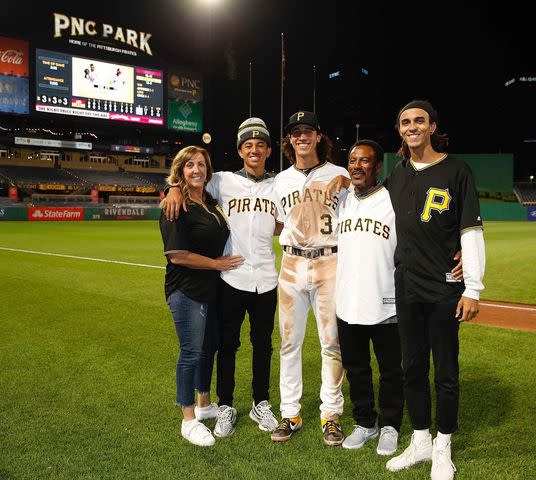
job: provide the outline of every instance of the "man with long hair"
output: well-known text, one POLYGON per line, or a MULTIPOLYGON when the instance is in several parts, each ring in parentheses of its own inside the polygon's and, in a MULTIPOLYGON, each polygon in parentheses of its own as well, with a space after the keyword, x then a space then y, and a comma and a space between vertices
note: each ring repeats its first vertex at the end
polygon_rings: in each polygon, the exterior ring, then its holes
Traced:
POLYGON ((334 177, 348 174, 346 170, 331 163, 332 147, 331 141, 321 130, 316 116, 313 112, 299 111, 290 117, 282 147, 285 155, 292 164, 289 168, 278 174, 275 179, 274 189, 284 223, 280 238, 283 254, 279 278, 279 323, 281 339, 280 364, 281 421, 271 437, 273 441, 281 442, 289 439, 302 425, 300 400, 302 395, 302 349, 309 310, 312 306, 316 318, 321 347, 322 366, 321 405, 321 424, 325 443, 329 445, 341 445, 343 437, 339 419, 343 409, 342 380, 343 372, 335 311, 335 279, 337 260, 336 213, 337 199, 330 200, 327 194, 327 186, 334 177))
POLYGON ((458 338, 459 322, 470 321, 478 314, 478 305, 485 265, 485 252, 477 190, 471 171, 466 164, 445 152, 449 137, 438 132, 438 113, 428 101, 416 100, 403 107, 398 114, 396 127, 402 139, 402 146, 399 152, 403 157, 388 177, 388 187, 396 217, 397 245, 395 252, 395 268, 396 306, 401 342, 405 397, 413 429, 410 446, 400 455, 387 462, 387 470, 394 471, 408 468, 419 462, 432 460, 431 479, 436 480, 452 480, 456 470, 451 459, 451 435, 457 428, 459 389, 458 338), (430 351, 433 355, 436 397, 436 414, 437 436, 433 441, 429 430, 431 426, 431 398, 429 381, 430 351), (451 272, 454 254, 461 246, 463 251, 463 282, 455 279, 451 272))

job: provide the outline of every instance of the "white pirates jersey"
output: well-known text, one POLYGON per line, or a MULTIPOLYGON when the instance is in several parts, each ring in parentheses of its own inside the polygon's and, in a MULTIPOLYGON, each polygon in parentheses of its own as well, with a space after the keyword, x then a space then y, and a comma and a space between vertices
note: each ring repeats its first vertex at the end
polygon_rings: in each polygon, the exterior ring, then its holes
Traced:
POLYGON ((273 195, 273 189, 274 179, 265 174, 264 179, 259 181, 242 170, 236 173, 230 172, 219 172, 215 173, 205 189, 218 201, 229 224, 230 234, 224 250, 224 255, 241 255, 246 259, 238 269, 221 272, 221 276, 224 281, 235 288, 244 291, 263 293, 274 289, 277 285, 277 274, 273 249, 273 237, 278 210, 273 195))
POLYGON ((337 316, 349 324, 375 325, 395 315, 394 254, 397 242, 395 223, 395 215, 388 192, 381 184, 362 196, 352 189, 341 194, 338 209, 338 250, 336 282, 336 308, 337 316))
POLYGON ((326 162, 311 169, 307 174, 293 166, 278 174, 275 178, 274 189, 281 217, 284 221, 284 227, 280 237, 280 245, 302 248, 314 248, 335 246, 337 242, 336 228, 337 224, 337 210, 338 197, 331 201, 327 194, 327 186, 332 179, 340 175, 349 177, 347 170, 328 162, 326 162))

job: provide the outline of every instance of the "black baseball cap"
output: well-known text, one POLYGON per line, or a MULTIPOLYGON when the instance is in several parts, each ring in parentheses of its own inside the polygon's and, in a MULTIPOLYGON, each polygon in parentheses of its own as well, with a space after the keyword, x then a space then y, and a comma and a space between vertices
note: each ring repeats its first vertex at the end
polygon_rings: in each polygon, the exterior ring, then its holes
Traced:
POLYGON ((437 112, 430 102, 426 100, 413 100, 403 107, 400 110, 397 117, 397 124, 399 123, 402 113, 407 110, 417 108, 425 111, 428 113, 430 122, 438 124, 439 122, 438 116, 437 112))
POLYGON ((300 124, 304 124, 309 126, 313 128, 318 132, 322 131, 321 130, 316 114, 312 112, 308 111, 298 111, 291 116, 288 123, 285 128, 286 133, 290 133, 293 127, 300 124))

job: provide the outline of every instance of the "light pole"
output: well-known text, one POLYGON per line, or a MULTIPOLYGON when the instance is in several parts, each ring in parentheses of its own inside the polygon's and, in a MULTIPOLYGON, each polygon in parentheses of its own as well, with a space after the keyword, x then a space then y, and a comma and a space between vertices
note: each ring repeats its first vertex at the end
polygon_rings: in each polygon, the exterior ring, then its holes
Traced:
POLYGON ((356 123, 356 142, 359 141, 359 125, 360 124, 356 123))

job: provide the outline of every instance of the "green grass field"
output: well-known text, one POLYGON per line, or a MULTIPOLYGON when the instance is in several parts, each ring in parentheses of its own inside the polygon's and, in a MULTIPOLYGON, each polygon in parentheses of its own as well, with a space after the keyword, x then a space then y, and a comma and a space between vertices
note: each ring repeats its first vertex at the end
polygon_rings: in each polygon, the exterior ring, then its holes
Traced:
MULTIPOLYGON (((177 351, 175 332, 163 293, 163 270, 0 250, 0 479, 295 479, 312 479, 429 479, 429 464, 393 475, 384 469, 385 458, 375 455, 375 441, 356 452, 323 446, 319 423, 320 354, 315 324, 310 321, 304 351, 303 430, 286 444, 275 444, 246 417, 250 407, 250 349, 247 323, 242 331, 243 345, 238 354, 236 404, 240 417, 235 436, 219 440, 211 450, 193 447, 180 438, 178 409, 174 404, 174 373, 177 351)), ((534 444, 536 436, 535 409, 536 334, 466 324, 461 328, 461 386, 460 429, 452 444, 459 479, 536 479, 534 444)), ((157 222, 109 222, 55 223, 0 222, 0 247, 14 248, 157 265, 164 265, 157 222)), ((486 223, 488 265, 484 298, 536 304, 536 282, 531 267, 536 264, 536 223, 486 223)), ((275 329, 272 377, 272 403, 278 410, 279 335, 275 329)), ((348 402, 342 422, 346 433, 353 429, 348 402)), ((406 447, 410 432, 406 417, 402 430, 401 447, 406 447)))

